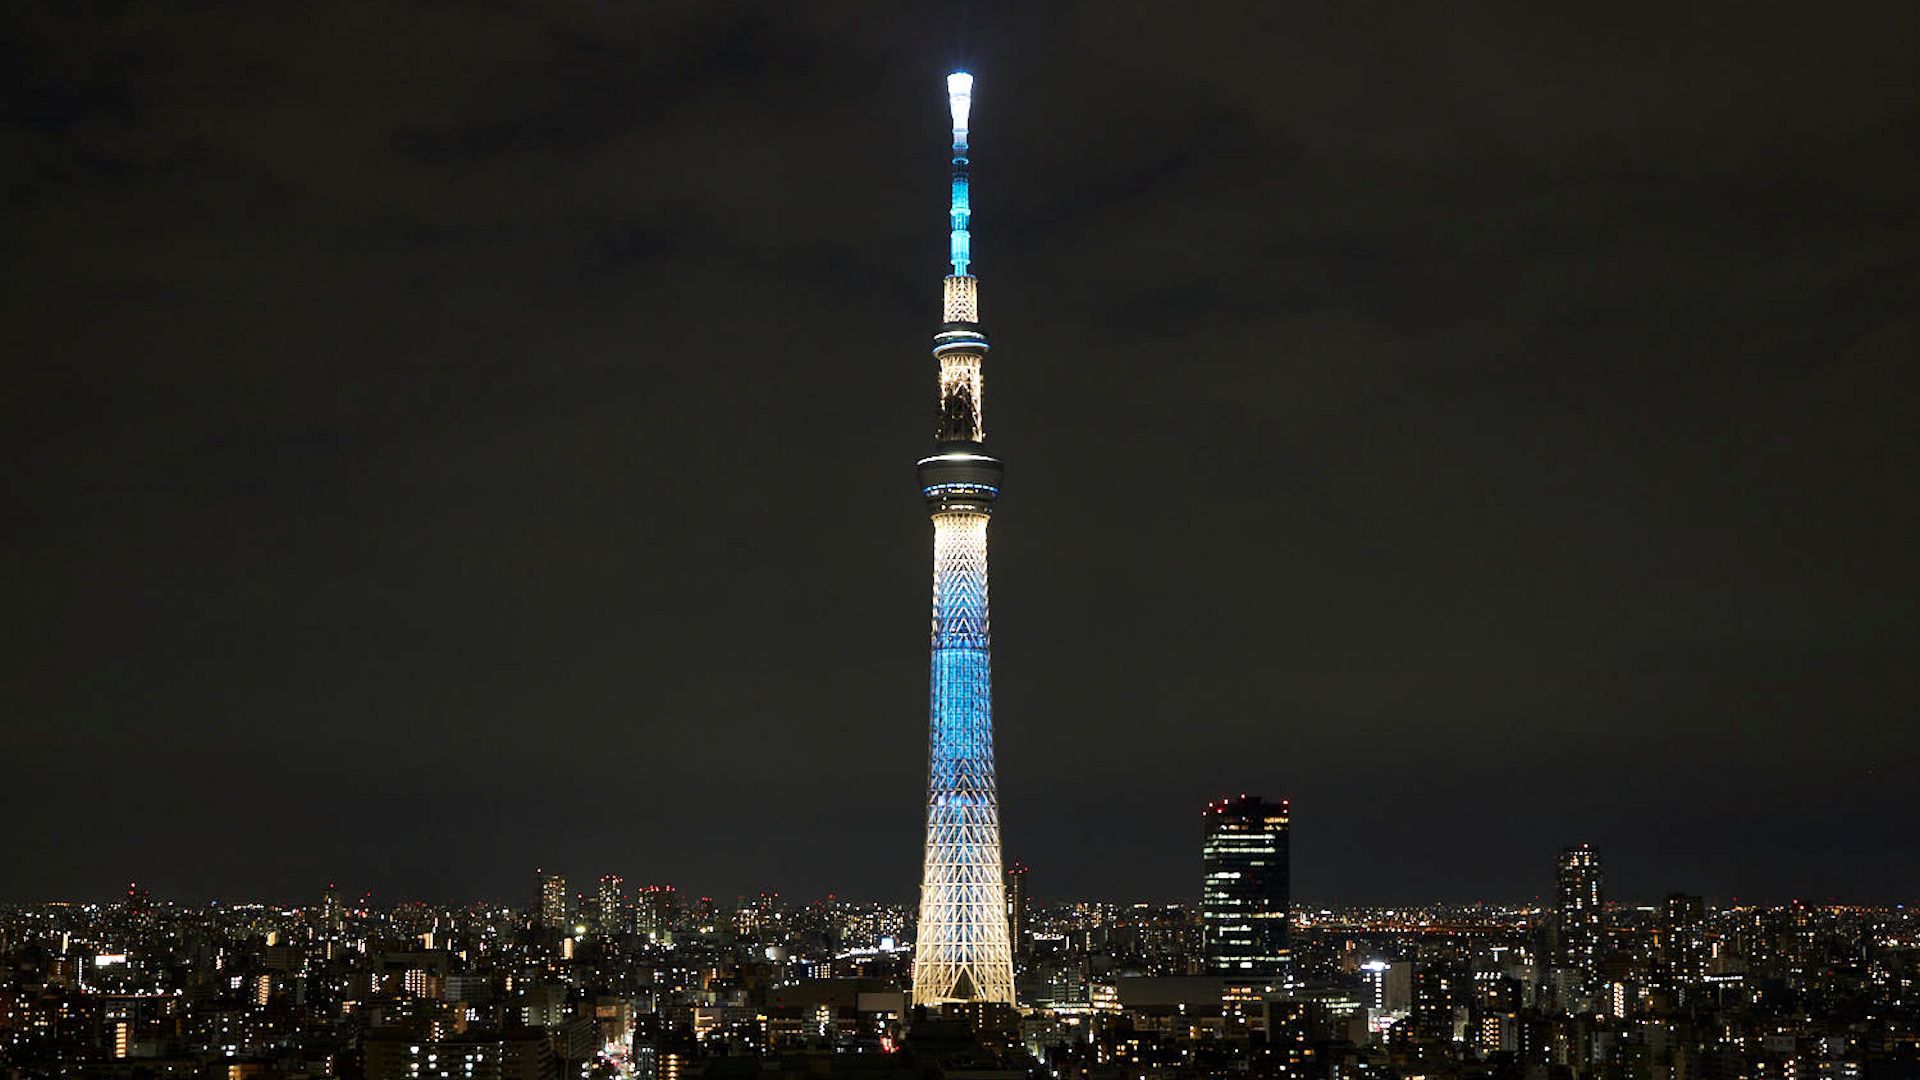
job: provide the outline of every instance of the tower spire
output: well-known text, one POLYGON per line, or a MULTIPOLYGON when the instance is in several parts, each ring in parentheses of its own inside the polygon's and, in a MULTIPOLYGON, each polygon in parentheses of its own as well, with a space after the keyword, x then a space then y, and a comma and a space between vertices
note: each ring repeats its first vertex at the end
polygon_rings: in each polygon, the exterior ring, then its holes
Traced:
POLYGON ((953 136, 949 274, 944 281, 943 323, 934 339, 938 394, 934 452, 918 462, 920 485, 934 528, 927 830, 913 980, 913 1000, 919 1004, 965 1001, 1014 1002, 1012 953, 1005 893, 993 745, 987 581, 987 530, 1000 487, 1002 462, 985 452, 982 365, 989 346, 978 320, 976 279, 971 275, 968 149, 973 77, 958 71, 947 78, 953 136))
POLYGON ((970 208, 968 142, 973 80, 972 74, 956 71, 947 77, 949 105, 952 122, 952 163, 950 221, 950 260, 953 277, 967 277, 970 261, 970 208))
POLYGON ((934 354, 940 365, 940 405, 935 442, 984 442, 982 361, 989 346, 978 322, 977 280, 968 272, 971 266, 969 148, 969 130, 974 76, 962 71, 947 76, 949 109, 952 122, 952 168, 949 218, 950 232, 949 259, 951 272, 944 280, 943 324, 935 339, 934 354))

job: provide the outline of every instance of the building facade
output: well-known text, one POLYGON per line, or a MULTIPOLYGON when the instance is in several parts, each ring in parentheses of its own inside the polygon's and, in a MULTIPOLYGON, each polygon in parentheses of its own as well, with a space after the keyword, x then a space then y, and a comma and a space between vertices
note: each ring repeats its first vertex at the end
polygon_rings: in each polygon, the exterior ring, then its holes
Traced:
POLYGON ((1029 912, 1030 896, 1028 888, 1029 867, 1015 861, 1007 870, 1006 887, 1010 944, 1017 958, 1023 958, 1027 952, 1027 939, 1029 931, 1029 912))
POLYGON ((571 907, 566 878, 562 875, 537 872, 539 876, 539 924, 547 929, 564 930, 571 925, 571 907))
POLYGON ((1590 991, 1598 977, 1603 933, 1601 861, 1591 846, 1584 843, 1562 850, 1556 864, 1555 904, 1552 923, 1554 960, 1557 966, 1571 973, 1570 984, 1580 992, 1590 991))
POLYGON ((595 908, 595 932, 604 937, 611 937, 630 930, 633 922, 628 910, 623 876, 608 873, 599 879, 595 908))
POLYGON ((1204 815, 1202 915, 1205 962, 1209 973, 1260 978, 1284 978, 1289 960, 1289 910, 1290 896, 1289 829, 1290 805, 1286 800, 1270 801, 1254 796, 1242 795, 1210 803, 1204 815))

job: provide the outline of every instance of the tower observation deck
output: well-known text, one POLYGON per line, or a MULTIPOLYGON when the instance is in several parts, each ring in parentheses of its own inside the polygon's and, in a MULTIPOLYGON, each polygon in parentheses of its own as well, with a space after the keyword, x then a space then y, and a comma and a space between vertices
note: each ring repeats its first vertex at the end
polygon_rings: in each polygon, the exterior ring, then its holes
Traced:
POLYGON ((913 978, 913 1001, 922 1006, 955 1002, 1014 1002, 1012 953, 1005 890, 993 744, 988 609, 987 532, 1001 483, 1002 463, 986 451, 983 415, 983 361, 989 346, 979 323, 976 279, 971 273, 969 130, 973 77, 963 71, 947 76, 952 132, 949 274, 944 279, 943 321, 933 343, 938 392, 933 453, 918 461, 919 481, 934 530, 928 788, 925 849, 913 978))

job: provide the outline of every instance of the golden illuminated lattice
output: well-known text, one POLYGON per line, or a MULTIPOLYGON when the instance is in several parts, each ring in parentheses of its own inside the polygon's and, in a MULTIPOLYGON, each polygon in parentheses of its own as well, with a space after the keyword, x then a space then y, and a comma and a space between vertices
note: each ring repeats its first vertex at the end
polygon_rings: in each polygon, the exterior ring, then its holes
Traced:
POLYGON ((936 436, 936 441, 966 440, 979 441, 984 439, 982 356, 976 353, 945 352, 939 359, 940 420, 936 436))
POLYGON ((952 323, 957 322, 978 323, 977 280, 974 276, 951 276, 945 277, 943 322, 952 323))
POLYGON ((929 773, 924 860, 913 972, 913 1001, 927 1005, 954 1002, 1015 1002, 1009 919, 1006 905, 993 743, 988 605, 987 532, 1002 469, 998 460, 984 453, 982 359, 989 345, 978 327, 977 285, 970 273, 970 201, 966 149, 973 77, 961 71, 948 77, 953 129, 950 275, 944 279, 943 325, 933 342, 938 365, 939 412, 934 453, 918 462, 922 492, 932 513, 934 541, 929 712, 929 773))
POLYGON ((1005 898, 992 732, 987 585, 987 513, 963 511, 935 514, 929 778, 926 844, 914 970, 914 1001, 924 1004, 956 1000, 1013 1002, 1012 954, 1005 898))

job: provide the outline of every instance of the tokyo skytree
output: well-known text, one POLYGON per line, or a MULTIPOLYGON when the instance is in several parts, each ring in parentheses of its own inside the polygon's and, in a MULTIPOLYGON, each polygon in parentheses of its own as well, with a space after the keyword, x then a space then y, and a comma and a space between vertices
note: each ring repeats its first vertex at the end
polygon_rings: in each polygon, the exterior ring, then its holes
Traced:
POLYGON ((970 272, 968 133, 973 77, 961 71, 947 76, 953 138, 950 219, 950 274, 944 278, 944 316, 932 350, 938 369, 938 406, 933 454, 918 461, 919 481, 934 527, 930 707, 930 743, 926 838, 913 978, 913 1001, 924 1006, 950 1002, 1015 1002, 994 760, 990 679, 987 542, 989 519, 1001 485, 1002 463, 984 450, 982 363, 989 346, 978 322, 977 280, 970 272))

